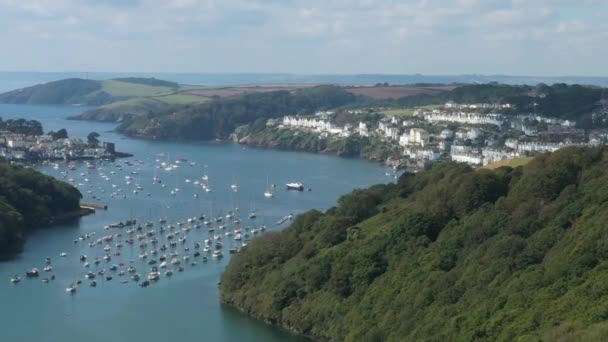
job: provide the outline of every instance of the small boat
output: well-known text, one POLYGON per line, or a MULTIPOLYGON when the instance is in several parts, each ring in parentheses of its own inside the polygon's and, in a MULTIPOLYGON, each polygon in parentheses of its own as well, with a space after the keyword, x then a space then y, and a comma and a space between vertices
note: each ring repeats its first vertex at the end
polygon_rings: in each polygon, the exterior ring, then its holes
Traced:
POLYGON ((166 270, 164 274, 165 274, 165 276, 169 277, 173 275, 173 271, 171 269, 167 269, 169 270, 166 270))
POLYGON ((160 276, 158 272, 154 271, 153 271, 148 274, 148 280, 151 281, 156 281, 160 279, 160 276))
POLYGON ((140 283, 139 284, 140 287, 146 287, 150 285, 150 281, 146 280, 145 280, 140 283))
POLYGON ((212 258, 217 259, 219 259, 223 257, 223 255, 221 251, 222 250, 217 250, 213 252, 212 257, 212 258))
POLYGON ((76 292, 76 288, 72 283, 70 286, 66 288, 66 292, 70 293, 71 294, 75 293, 76 292))
POLYGON ((67 257, 67 253, 65 252, 63 252, 58 255, 61 257, 67 257))
POLYGON ((51 272, 53 268, 51 266, 47 266, 43 268, 43 271, 47 272, 51 272))
POLYGON ((290 183, 287 183, 286 186, 287 190, 293 190, 302 191, 304 190, 304 186, 302 183, 298 182, 294 182, 290 183))
POLYGON ((18 283, 22 280, 21 279, 18 275, 14 275, 14 276, 10 278, 10 282, 13 283, 18 283))
POLYGON ((39 270, 36 268, 34 268, 26 272, 26 276, 29 277, 38 277, 39 275, 39 270))
POLYGON ((267 188, 265 192, 264 193, 264 197, 269 198, 273 197, 273 194, 271 189, 268 185, 268 177, 267 180, 267 188))
POLYGON ((92 281, 90 284, 90 287, 96 287, 97 285, 96 281, 92 281))

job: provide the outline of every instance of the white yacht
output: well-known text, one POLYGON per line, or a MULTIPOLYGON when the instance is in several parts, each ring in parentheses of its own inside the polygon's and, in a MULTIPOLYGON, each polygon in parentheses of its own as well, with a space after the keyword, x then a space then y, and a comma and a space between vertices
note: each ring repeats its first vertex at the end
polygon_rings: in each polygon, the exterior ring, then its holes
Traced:
POLYGON ((291 182, 293 183, 288 183, 286 184, 287 190, 292 190, 303 191, 304 189, 304 185, 300 182, 291 182))

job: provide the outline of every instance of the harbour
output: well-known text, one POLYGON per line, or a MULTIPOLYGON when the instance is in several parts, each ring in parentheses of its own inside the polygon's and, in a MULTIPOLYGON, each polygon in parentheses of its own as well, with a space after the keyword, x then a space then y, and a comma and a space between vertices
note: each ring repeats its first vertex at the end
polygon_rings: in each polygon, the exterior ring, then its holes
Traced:
POLYGON ((305 153, 282 152, 215 143, 180 143, 134 140, 113 133, 111 124, 68 121, 63 118, 82 108, 2 105, 0 111, 2 117, 26 115, 41 121, 46 129, 55 130, 65 127, 74 136, 84 136, 93 129, 109 140, 116 142, 117 148, 133 153, 134 157, 112 161, 96 160, 91 169, 85 161, 73 162, 73 169, 66 163, 39 165, 37 169, 78 186, 83 195, 82 204, 89 206, 108 206, 107 210, 96 208, 95 214, 82 217, 78 221, 40 230, 30 235, 23 251, 15 260, 0 264, 0 299, 4 304, 0 316, 5 322, 27 322, 36 329, 21 329, 18 324, 8 324, 4 335, 11 340, 60 340, 65 341, 132 340, 162 341, 173 338, 177 330, 181 338, 219 340, 266 341, 301 340, 287 333, 219 305, 217 284, 220 275, 230 258, 250 238, 287 227, 290 221, 284 218, 312 209, 324 210, 334 205, 338 197, 354 188, 392 180, 384 174, 386 169, 367 162, 305 153), (161 226, 166 227, 165 238, 169 233, 168 225, 174 225, 177 256, 170 257, 170 243, 160 237, 161 226), (152 230, 158 242, 156 256, 152 255, 152 237, 146 237, 147 245, 142 252, 137 236, 152 230), (288 191, 284 185, 296 181, 315 191, 288 191), (148 279, 153 267, 157 267, 159 280, 143 287, 139 284, 148 279), (113 235, 113 242, 90 247, 89 243, 108 235, 113 235), (213 257, 217 235, 221 235, 222 257, 213 257), (119 228, 108 227, 135 218, 137 225, 119 228), (24 272, 38 267, 40 276, 28 278, 24 272), (135 229, 133 246, 127 243, 129 229, 135 229), (269 179, 278 185, 268 198, 269 179), (14 284, 8 281, 17 273, 21 282, 14 284), (165 267, 161 268, 161 254, 165 254, 165 267), (202 251, 211 238, 208 254, 202 251), (90 271, 96 275, 94 279, 86 278, 90 271), (136 272, 140 275, 139 281, 132 280, 136 272), (114 255, 120 242, 120 256, 114 255), (45 264, 46 257, 53 259, 50 265, 45 264), (137 232, 138 224, 143 224, 142 232, 137 232), (164 243, 168 246, 166 251, 159 250, 164 243), (87 261, 81 262, 80 255, 86 255, 87 261), (184 245, 178 239, 187 235, 184 245), (134 267, 137 271, 130 274, 129 267, 134 267), (95 267, 95 258, 99 258, 99 266, 95 267), (53 271, 42 270, 51 265, 53 271), (170 262, 179 259, 179 266, 170 262), (110 261, 102 260, 107 253, 110 261), (188 234, 181 230, 189 226, 188 234), (145 251, 147 258, 139 258, 145 251), (238 217, 240 225, 233 223, 238 217))

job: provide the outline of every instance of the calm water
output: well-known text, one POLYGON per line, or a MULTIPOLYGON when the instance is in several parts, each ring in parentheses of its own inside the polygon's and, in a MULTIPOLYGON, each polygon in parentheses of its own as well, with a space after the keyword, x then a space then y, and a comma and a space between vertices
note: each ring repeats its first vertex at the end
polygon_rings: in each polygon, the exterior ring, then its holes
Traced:
MULTIPOLYGON (((220 305, 217 285, 219 278, 229 259, 228 248, 237 246, 238 242, 223 234, 234 226, 215 232, 222 234, 224 258, 218 261, 200 262, 196 266, 184 265, 185 271, 166 278, 147 288, 140 288, 134 281, 122 285, 117 275, 111 282, 99 278, 97 288, 90 288, 86 280, 74 295, 68 295, 65 290, 68 284, 84 277, 86 270, 78 260, 79 254, 86 254, 90 259, 104 255, 100 246, 91 249, 86 242, 73 243, 75 239, 86 233, 96 232, 96 238, 120 232, 126 236, 125 229, 104 230, 103 226, 131 218, 154 221, 157 229, 159 217, 166 217, 172 222, 203 214, 210 216, 224 215, 231 210, 240 207, 241 227, 267 225, 269 231, 284 228, 275 222, 289 213, 295 214, 314 208, 325 209, 333 205, 339 196, 355 188, 390 180, 382 167, 366 162, 319 155, 261 150, 226 144, 168 143, 128 139, 111 132, 113 125, 86 122, 66 121, 65 117, 80 112, 84 108, 0 105, 0 115, 3 119, 24 117, 41 121, 46 131, 67 128, 70 137, 84 137, 93 130, 101 133, 101 140, 116 142, 118 150, 133 153, 132 166, 125 164, 125 159, 115 162, 100 162, 91 171, 80 163, 77 170, 69 171, 63 163, 56 170, 49 165, 38 167, 42 172, 71 181, 82 190, 85 202, 101 202, 109 205, 109 209, 81 219, 75 223, 36 232, 29 237, 24 251, 17 260, 0 263, 0 316, 3 341, 165 341, 177 338, 181 341, 194 340, 221 341, 297 341, 301 339, 242 315, 220 305), (47 284, 40 282, 48 274, 13 285, 8 281, 11 275, 36 267, 42 270, 46 256, 53 257, 53 273, 58 279, 47 284), (313 191, 289 192, 284 190, 284 183, 298 180, 313 191), (205 174, 209 175, 209 187, 214 191, 209 193, 194 185, 205 174), (161 161, 174 165, 179 158, 188 159, 170 171, 157 167, 161 161), (275 197, 269 199, 262 196, 269 183, 276 183, 275 197), (249 211, 255 211, 258 216, 255 220, 248 220, 249 211), (154 176, 160 178, 166 187, 153 183, 154 176), (238 192, 230 191, 233 183, 238 184, 238 192), (133 177, 131 185, 126 184, 125 176, 133 177), (181 190, 174 196, 169 192, 176 188, 181 190), (59 258, 61 252, 69 253, 67 258, 59 258), (143 190, 133 193, 137 183, 143 190)), ((109 264, 102 263, 99 268, 131 260, 144 277, 150 268, 139 256, 141 248, 125 244, 121 256, 115 256, 109 264)), ((211 236, 204 227, 187 232, 187 243, 177 246, 181 257, 184 248, 211 236)))

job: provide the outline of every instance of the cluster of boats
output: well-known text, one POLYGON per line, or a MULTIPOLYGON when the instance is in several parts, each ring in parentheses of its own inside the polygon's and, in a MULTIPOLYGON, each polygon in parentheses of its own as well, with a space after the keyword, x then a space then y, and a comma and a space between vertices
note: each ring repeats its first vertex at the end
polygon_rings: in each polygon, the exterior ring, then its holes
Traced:
MULTIPOLYGON (((230 210, 217 214, 198 215, 175 221, 162 217, 155 221, 142 222, 132 219, 105 225, 102 230, 84 233, 73 240, 76 251, 58 253, 59 259, 46 258, 41 272, 37 267, 25 271, 25 278, 37 278, 44 274, 43 283, 48 283, 57 279, 52 268, 55 263, 63 263, 63 259, 72 260, 72 254, 78 255, 74 260, 81 272, 68 278, 66 292, 73 295, 85 282, 93 288, 103 283, 112 282, 124 284, 135 283, 142 287, 147 287, 164 278, 169 278, 210 260, 221 260, 226 252, 230 254, 237 253, 248 244, 251 238, 266 231, 267 227, 263 224, 258 224, 257 214, 254 208, 242 216, 237 206, 230 210)), ((100 201, 104 195, 126 198, 131 189, 134 196, 145 189, 140 184, 140 166, 145 163, 140 160, 132 161, 126 160, 122 163, 112 162, 97 167, 92 163, 86 163, 87 170, 79 174, 79 180, 73 172, 79 172, 76 164, 69 164, 66 171, 62 171, 56 163, 53 167, 62 177, 80 189, 88 189, 85 194, 100 201), (124 177, 125 184, 129 189, 117 184, 111 184, 111 189, 102 183, 124 177), (93 179, 96 173, 101 179, 96 191, 93 179)), ((195 162, 179 159, 172 163, 167 163, 157 159, 155 167, 161 171, 171 172, 185 165, 196 166, 195 162)), ((200 180, 185 179, 185 183, 207 192, 212 192, 206 168, 200 180)), ((168 190, 173 197, 181 192, 177 180, 172 188, 155 172, 151 184, 168 190)), ((298 182, 286 184, 287 190, 304 191, 304 185, 298 182)), ((272 198, 277 185, 269 184, 268 180, 264 197, 272 198)), ((294 215, 288 214, 275 223, 280 225, 292 219, 294 215)), ((21 275, 16 274, 9 279, 14 285, 22 281, 21 275)), ((234 180, 229 191, 238 192, 240 187, 234 180)), ((66 280, 62 274, 62 281, 66 280)))
MULTIPOLYGON (((117 162, 111 162, 107 165, 113 165, 113 169, 108 170, 102 167, 98 168, 91 162, 85 163, 87 171, 79 173, 80 180, 71 175, 67 171, 78 171, 77 165, 73 163, 68 164, 67 170, 60 171, 60 177, 66 180, 76 187, 84 190, 94 200, 100 200, 103 194, 105 194, 107 189, 99 185, 96 190, 90 178, 90 171, 95 170, 103 181, 111 182, 118 173, 125 172, 124 181, 126 187, 130 187, 132 189, 127 189, 116 182, 112 184, 109 194, 111 198, 128 198, 129 194, 137 195, 145 190, 141 184, 140 167, 146 163, 142 160, 134 160, 136 161, 125 160, 122 164, 117 162)), ((163 188, 168 190, 171 196, 177 196, 181 190, 179 183, 177 179, 173 182, 163 182, 162 178, 157 175, 160 170, 169 173, 176 171, 188 161, 185 159, 178 159, 173 163, 169 163, 156 158, 154 177, 152 179, 152 185, 159 185, 163 188), (174 186, 169 186, 168 183, 174 183, 174 186)), ((197 189, 204 193, 209 193, 213 192, 205 166, 204 172, 200 179, 185 179, 185 183, 193 186, 197 189)), ((270 184, 267 179, 266 189, 263 193, 264 198, 271 198, 275 196, 276 183, 270 184)), ((287 190, 304 191, 305 188, 302 182, 291 182, 285 184, 287 190)), ((239 192, 239 187, 235 180, 230 186, 231 191, 235 192, 239 192)), ((54 164, 53 169, 60 170, 59 164, 54 164)), ((196 166, 197 162, 190 162, 189 166, 196 166)), ((193 197, 199 198, 198 191, 193 197)), ((145 196, 151 196, 151 193, 147 192, 145 196)))
MULTIPOLYGON (((84 272, 65 288, 67 293, 74 294, 86 279, 91 287, 97 287, 99 278, 107 283, 117 277, 122 284, 135 283, 142 287, 147 287, 163 278, 169 278, 176 274, 202 263, 223 258, 226 245, 230 254, 237 253, 248 243, 253 236, 260 234, 267 230, 265 225, 241 227, 238 211, 208 219, 204 214, 171 223, 165 218, 160 218, 157 223, 150 221, 140 224, 136 219, 104 226, 105 235, 97 238, 97 232, 85 233, 72 241, 76 244, 86 244, 91 253, 82 254, 77 258, 84 272), (208 233, 202 239, 200 234, 206 231, 208 233), (200 232, 195 237, 194 231, 200 232), (86 255, 93 254, 93 258, 86 255)), ((45 283, 56 279, 52 272, 53 259, 47 256, 43 271, 52 274, 41 280, 45 283)), ((38 278, 41 273, 37 267, 24 272, 27 278, 38 278)), ((22 279, 18 274, 10 278, 11 283, 19 283, 22 279)), ((66 251, 58 254, 61 259, 70 257, 66 251)))

